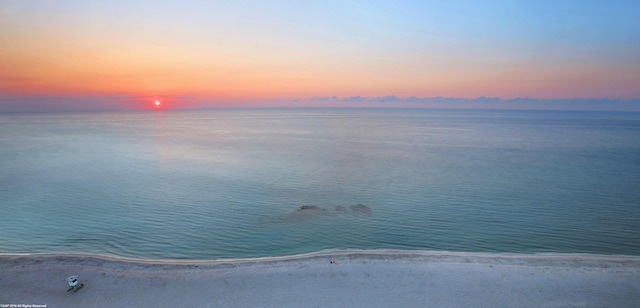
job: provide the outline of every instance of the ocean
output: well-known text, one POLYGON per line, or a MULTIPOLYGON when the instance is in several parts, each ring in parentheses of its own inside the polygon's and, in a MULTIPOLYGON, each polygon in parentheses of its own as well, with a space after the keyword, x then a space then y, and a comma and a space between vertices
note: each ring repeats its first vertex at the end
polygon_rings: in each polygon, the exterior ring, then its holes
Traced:
POLYGON ((640 113, 542 111, 358 109, 232 109, 218 110, 0 114, 0 253, 85 253, 161 259, 209 259, 291 255, 328 249, 398 249, 477 252, 548 253, 583 253, 640 255, 640 113))

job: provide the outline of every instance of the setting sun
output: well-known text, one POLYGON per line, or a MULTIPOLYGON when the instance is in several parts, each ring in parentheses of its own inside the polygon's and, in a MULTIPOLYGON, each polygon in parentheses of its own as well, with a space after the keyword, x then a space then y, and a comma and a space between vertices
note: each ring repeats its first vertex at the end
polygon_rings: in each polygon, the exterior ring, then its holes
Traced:
POLYGON ((157 99, 154 103, 156 107, 160 107, 161 104, 159 100, 158 102, 157 99))

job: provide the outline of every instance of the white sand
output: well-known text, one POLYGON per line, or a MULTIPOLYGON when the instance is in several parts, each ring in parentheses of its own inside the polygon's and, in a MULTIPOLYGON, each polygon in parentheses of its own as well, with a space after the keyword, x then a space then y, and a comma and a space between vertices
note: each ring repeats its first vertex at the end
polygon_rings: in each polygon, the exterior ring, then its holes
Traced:
POLYGON ((52 307, 420 307, 640 307, 640 257, 560 254, 537 255, 423 252, 378 250, 374 251, 331 251, 288 257, 240 260, 200 261, 149 261, 85 255, 0 255, 0 308, 7 304, 30 305, 46 305, 52 307), (76 293, 68 292, 65 277, 78 274, 85 286, 76 293))

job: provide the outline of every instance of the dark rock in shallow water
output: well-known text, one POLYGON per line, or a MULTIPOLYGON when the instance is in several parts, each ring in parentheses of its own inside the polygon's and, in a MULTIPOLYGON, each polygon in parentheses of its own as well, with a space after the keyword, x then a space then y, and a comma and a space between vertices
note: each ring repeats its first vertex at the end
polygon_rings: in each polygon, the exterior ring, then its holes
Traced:
POLYGON ((366 214, 366 215, 370 215, 372 214, 372 210, 367 206, 362 204, 357 204, 355 205, 350 205, 349 207, 352 212, 366 214))
POLYGON ((304 212, 321 211, 327 211, 326 209, 313 205, 304 205, 302 206, 295 211, 298 212, 304 212))
POLYGON ((336 206, 334 211, 319 206, 313 205, 305 205, 301 206, 292 212, 285 220, 304 220, 314 218, 324 217, 329 216, 336 216, 350 213, 354 214, 365 215, 371 215, 372 213, 371 209, 367 206, 362 204, 357 204, 355 205, 351 205, 347 207, 342 205, 336 206))
POLYGON ((329 210, 313 205, 304 205, 295 210, 289 217, 293 219, 297 219, 308 218, 323 215, 329 214, 329 210))

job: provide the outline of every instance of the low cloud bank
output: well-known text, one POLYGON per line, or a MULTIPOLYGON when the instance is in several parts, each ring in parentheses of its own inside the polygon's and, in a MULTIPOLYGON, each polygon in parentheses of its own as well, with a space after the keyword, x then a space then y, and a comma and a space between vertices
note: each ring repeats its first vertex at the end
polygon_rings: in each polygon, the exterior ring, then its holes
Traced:
POLYGON ((507 98, 482 96, 474 98, 448 97, 418 97, 414 96, 400 97, 393 95, 372 97, 360 96, 347 96, 343 97, 331 96, 307 98, 227 99, 201 97, 185 95, 158 96, 144 95, 124 95, 68 96, 0 96, 0 113, 29 112, 86 111, 133 110, 145 110, 154 109, 153 103, 156 99, 162 101, 163 109, 187 109, 277 107, 339 107, 408 108, 445 108, 468 109, 519 109, 566 110, 640 111, 640 99, 598 98, 566 98, 548 99, 523 97, 507 98))

